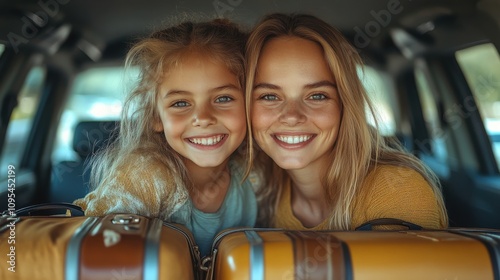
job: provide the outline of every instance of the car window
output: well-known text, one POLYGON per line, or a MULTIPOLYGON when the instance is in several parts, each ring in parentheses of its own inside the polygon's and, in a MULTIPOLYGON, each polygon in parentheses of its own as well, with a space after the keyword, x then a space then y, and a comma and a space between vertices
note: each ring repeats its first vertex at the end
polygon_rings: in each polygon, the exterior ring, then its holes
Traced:
MULTIPOLYGON (((392 101, 394 100, 394 90, 391 86, 390 80, 386 78, 383 74, 372 67, 364 65, 363 69, 358 68, 358 74, 363 84, 368 95, 373 103, 380 131, 383 136, 391 136, 395 135, 396 129, 396 124, 394 114, 392 101)), ((368 114, 370 124, 374 123, 372 116, 368 114)))
POLYGON ((52 161, 57 163, 66 160, 78 160, 78 156, 74 150, 72 145, 74 130, 79 121, 100 120, 119 120, 121 111, 123 98, 126 90, 130 89, 137 73, 133 71, 125 73, 122 67, 106 67, 87 70, 79 74, 75 79, 66 105, 59 124, 56 140, 52 156, 52 161))
MULTIPOLYGON (((46 73, 45 68, 39 67, 35 67, 28 74, 20 93, 18 97, 18 103, 12 113, 7 131, 0 162, 1 170, 7 170, 7 166, 10 165, 17 167, 21 160, 31 128, 40 99, 44 85, 46 73)), ((1 173, 0 178, 5 178, 8 173, 1 173)))
POLYGON ((440 122, 438 107, 439 102, 431 89, 430 80, 426 77, 425 70, 417 64, 414 70, 415 78, 423 115, 429 135, 429 140, 424 143, 420 143, 420 149, 425 153, 432 156, 441 163, 446 163, 448 159, 448 152, 446 146, 446 136, 440 122))
POLYGON ((471 89, 486 130, 489 136, 496 159, 499 170, 500 168, 500 57, 496 49, 493 44, 489 43, 476 46, 461 50, 456 52, 456 58, 460 66, 471 89))

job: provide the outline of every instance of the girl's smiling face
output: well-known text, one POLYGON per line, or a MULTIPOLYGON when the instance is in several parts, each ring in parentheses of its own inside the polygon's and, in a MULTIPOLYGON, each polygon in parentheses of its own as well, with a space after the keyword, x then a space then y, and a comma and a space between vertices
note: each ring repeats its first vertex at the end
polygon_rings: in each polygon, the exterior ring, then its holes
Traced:
POLYGON ((252 95, 251 118, 253 136, 258 144, 280 167, 288 170, 301 169, 310 166, 320 167, 329 162, 328 154, 332 149, 337 139, 341 117, 341 106, 335 80, 325 59, 321 46, 311 41, 297 37, 285 36, 272 39, 266 43, 261 52, 258 62, 252 95))
POLYGON ((190 54, 182 59, 179 64, 170 69, 160 87, 157 108, 161 121, 155 124, 155 129, 163 132, 169 145, 189 162, 201 167, 217 167, 226 163, 230 155, 240 146, 246 135, 246 126, 244 102, 244 94, 239 84, 237 76, 230 72, 223 62, 215 60, 201 54, 190 54))

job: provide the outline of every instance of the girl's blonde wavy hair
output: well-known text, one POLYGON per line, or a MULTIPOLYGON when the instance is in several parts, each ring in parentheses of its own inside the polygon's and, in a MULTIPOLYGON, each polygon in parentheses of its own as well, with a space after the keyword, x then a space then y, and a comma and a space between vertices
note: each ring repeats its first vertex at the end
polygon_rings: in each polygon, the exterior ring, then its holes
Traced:
POLYGON ((171 68, 181 63, 183 58, 193 53, 203 54, 206 58, 214 59, 225 64, 231 72, 238 77, 239 85, 244 89, 244 51, 246 39, 248 34, 242 31, 236 24, 224 19, 216 19, 206 22, 197 22, 187 21, 172 27, 158 31, 134 44, 127 54, 125 62, 126 72, 133 68, 138 68, 139 72, 138 81, 134 88, 128 93, 124 103, 117 140, 104 150, 99 152, 92 160, 91 179, 90 185, 93 188, 117 176, 117 171, 129 160, 131 155, 135 153, 146 154, 169 166, 171 170, 190 186, 186 168, 180 155, 169 146, 163 133, 154 131, 154 124, 160 121, 156 107, 159 89, 160 85, 171 68))
MULTIPOLYGON (((383 138, 379 133, 375 117, 375 127, 368 125, 366 111, 375 116, 375 111, 358 76, 357 67, 362 66, 363 62, 356 50, 344 37, 340 32, 325 22, 311 15, 297 14, 288 15, 276 13, 262 19, 250 34, 246 49, 246 80, 246 100, 247 118, 250 135, 251 129, 250 116, 255 75, 260 54, 265 44, 271 39, 284 36, 294 36, 312 41, 320 45, 336 83, 342 107, 341 122, 336 143, 330 152, 331 164, 327 169, 325 176, 321 175, 325 195, 333 210, 329 218, 329 229, 350 230, 351 210, 354 199, 369 171, 377 164, 386 164, 411 168, 419 172, 429 183, 437 198, 442 216, 447 217, 438 179, 418 158, 404 151, 400 144, 383 138)), ((257 192, 260 206, 259 223, 263 225, 274 225, 273 219, 287 175, 285 171, 280 168, 254 144, 253 139, 249 138, 249 163, 255 162, 254 167, 262 173, 266 184, 257 192)))

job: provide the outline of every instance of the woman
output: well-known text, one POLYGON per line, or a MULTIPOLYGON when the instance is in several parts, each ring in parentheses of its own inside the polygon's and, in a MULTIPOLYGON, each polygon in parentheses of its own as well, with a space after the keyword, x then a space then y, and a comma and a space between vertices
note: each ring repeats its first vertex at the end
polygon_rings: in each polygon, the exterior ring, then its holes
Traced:
POLYGON ((445 228, 448 224, 446 211, 437 178, 423 163, 397 145, 385 141, 374 126, 367 124, 367 111, 373 115, 374 110, 357 75, 357 67, 362 66, 362 61, 356 51, 340 32, 318 18, 308 15, 295 15, 273 14, 266 17, 254 28, 247 43, 247 75, 246 96, 247 116, 251 125, 251 132, 256 143, 268 156, 251 153, 249 157, 250 162, 256 157, 268 183, 258 194, 261 207, 260 223, 291 229, 322 229, 351 230, 368 221, 379 218, 397 218, 418 224, 426 228, 445 228), (269 163, 269 156, 274 162, 269 163))

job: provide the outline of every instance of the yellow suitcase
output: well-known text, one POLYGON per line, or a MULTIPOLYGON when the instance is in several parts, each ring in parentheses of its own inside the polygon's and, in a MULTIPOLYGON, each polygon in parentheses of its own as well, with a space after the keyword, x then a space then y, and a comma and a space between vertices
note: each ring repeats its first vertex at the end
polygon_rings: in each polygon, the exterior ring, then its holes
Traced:
POLYGON ((203 271, 192 268, 200 264, 199 253, 190 232, 180 225, 164 223, 159 220, 131 214, 112 214, 102 217, 31 216, 23 217, 3 215, 0 221, 0 252, 5 252, 0 271, 0 279, 95 279, 201 279, 203 271))
POLYGON ((290 231, 275 229, 233 229, 225 231, 218 236, 213 246, 213 255, 205 260, 208 271, 207 279, 344 279, 369 280, 380 279, 386 280, 395 279, 441 279, 499 280, 500 262, 500 230, 464 229, 452 229, 445 231, 416 230, 384 231, 290 231))

